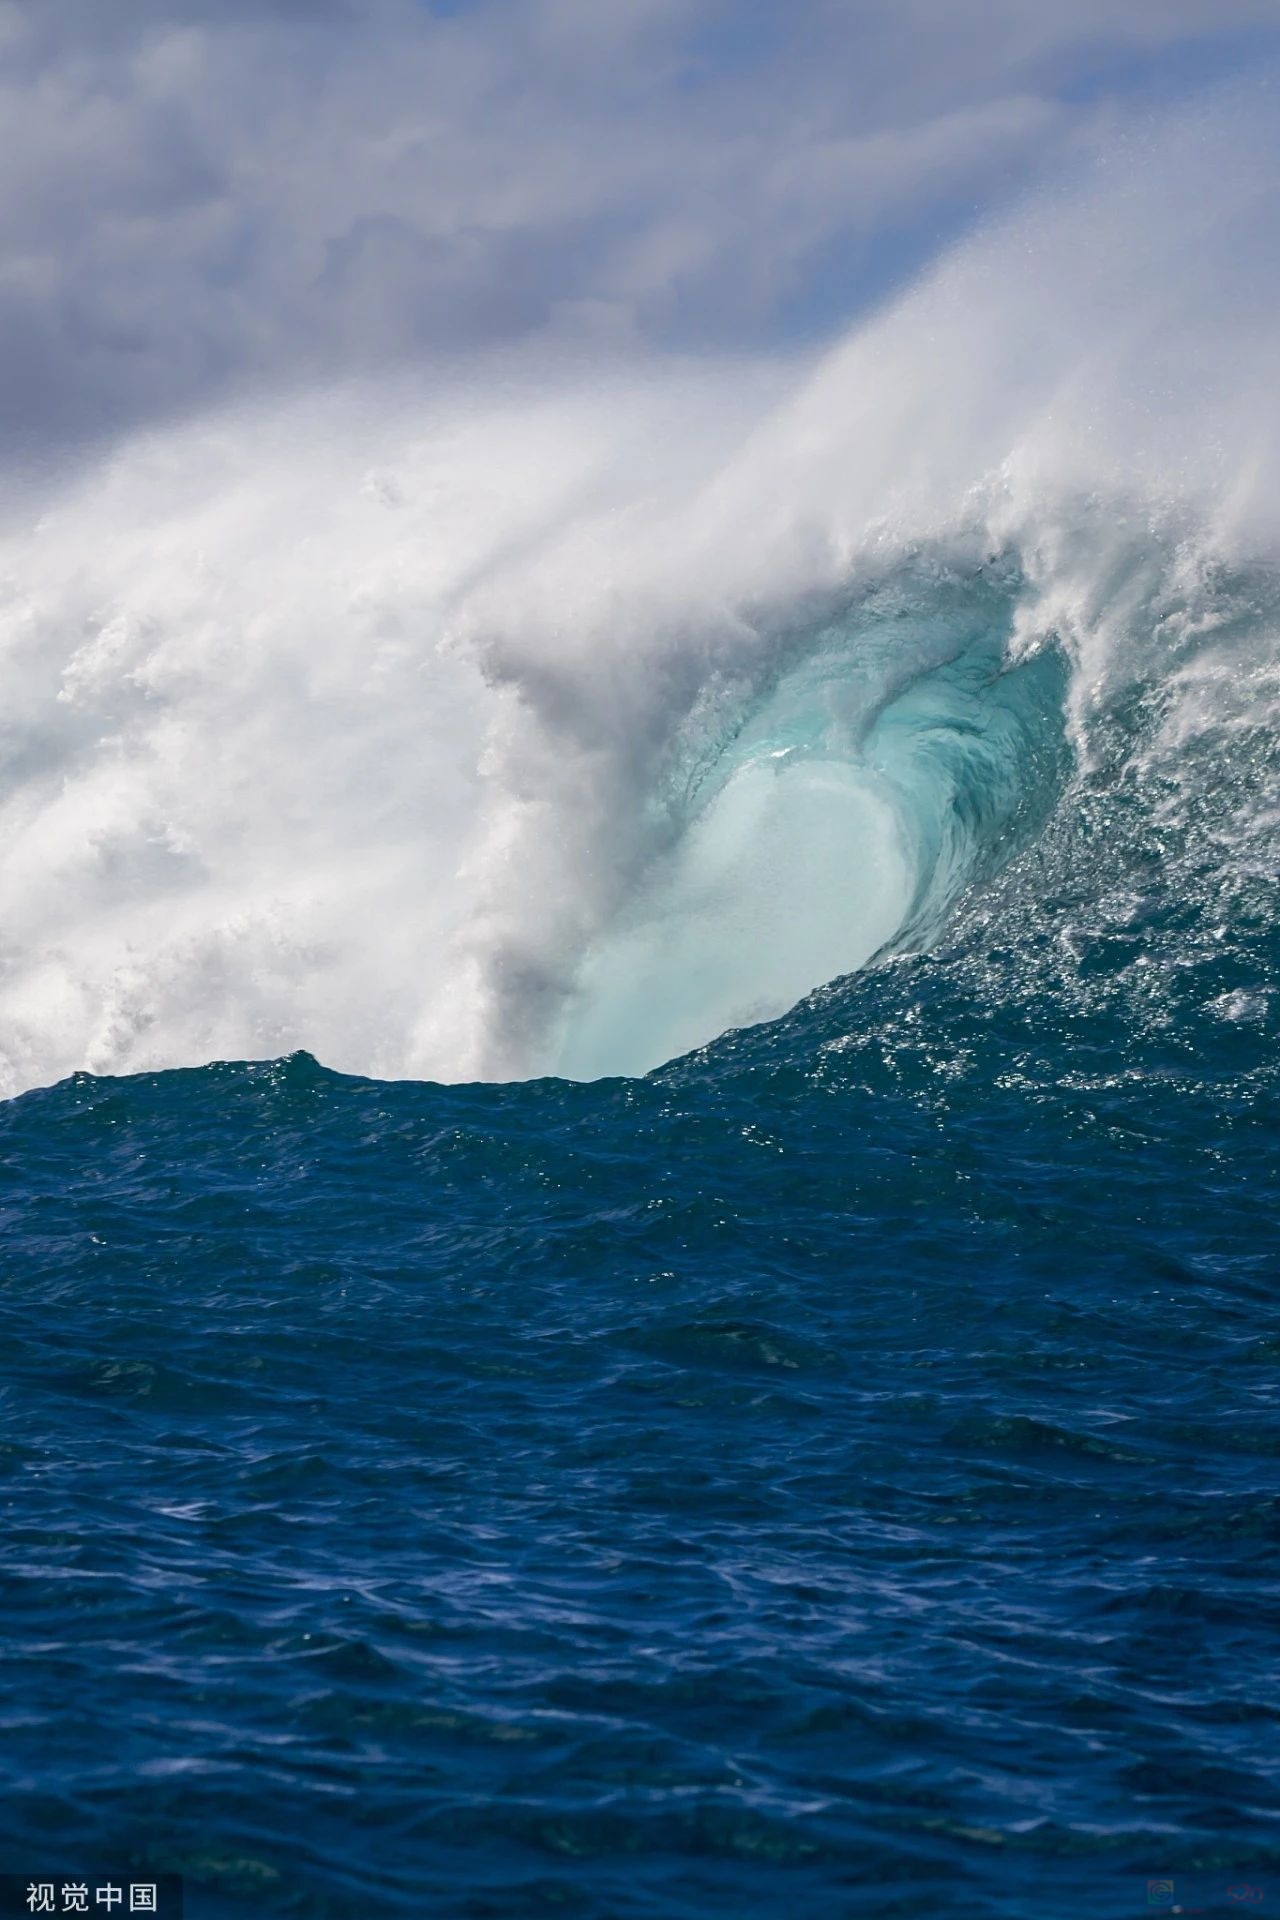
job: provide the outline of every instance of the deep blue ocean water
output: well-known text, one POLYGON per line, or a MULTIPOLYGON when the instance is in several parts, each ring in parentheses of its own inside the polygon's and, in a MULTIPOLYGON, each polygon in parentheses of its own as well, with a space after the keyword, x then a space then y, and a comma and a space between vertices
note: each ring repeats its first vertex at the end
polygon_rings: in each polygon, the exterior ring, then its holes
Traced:
POLYGON ((1044 842, 930 954, 896 959, 642 1080, 449 1088, 338 1077, 307 1056, 118 1080, 81 1076, 3 1107, 3 1864, 18 1873, 105 1859, 185 1874, 189 1915, 652 1915, 1117 1916, 1194 1898, 1204 1910, 1268 1911, 1280 1898, 1279 1160, 1270 875, 1224 889, 1145 855, 1138 826, 1115 898, 1101 888, 1076 806, 1069 897, 1044 842))

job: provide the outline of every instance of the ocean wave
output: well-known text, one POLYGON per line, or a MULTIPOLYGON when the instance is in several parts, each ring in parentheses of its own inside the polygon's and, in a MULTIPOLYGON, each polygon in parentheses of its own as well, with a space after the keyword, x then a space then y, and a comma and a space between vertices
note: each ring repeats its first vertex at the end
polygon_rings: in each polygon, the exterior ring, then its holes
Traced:
POLYGON ((818 362, 596 370, 570 388, 535 368, 461 395, 372 386, 185 423, 127 443, 69 485, 31 487, 0 533, 0 1085, 9 1094, 77 1069, 122 1072, 309 1048, 338 1069, 449 1080, 642 1071, 872 961, 928 946, 974 911, 1039 914, 1019 864, 1037 847, 1044 892, 1118 898, 1198 898, 1205 926, 1274 867, 1274 721, 1278 703, 1273 272, 1246 244, 1273 196, 1272 119, 1246 94, 1201 116, 1194 221, 1186 213, 1186 127, 1152 133, 1150 154, 1112 177, 1105 167, 970 243, 818 362))

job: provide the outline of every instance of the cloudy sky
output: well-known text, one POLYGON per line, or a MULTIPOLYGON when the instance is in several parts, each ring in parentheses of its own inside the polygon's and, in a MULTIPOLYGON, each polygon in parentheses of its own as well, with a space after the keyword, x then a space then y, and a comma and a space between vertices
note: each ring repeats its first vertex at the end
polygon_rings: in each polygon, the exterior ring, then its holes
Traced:
POLYGON ((411 363, 441 366, 519 345, 562 355, 747 353, 825 337, 901 283, 949 239, 1128 125, 1138 140, 1147 110, 1280 63, 1280 7, 1268 0, 704 0, 0 0, 0 402, 10 456, 48 454, 225 396, 411 363))

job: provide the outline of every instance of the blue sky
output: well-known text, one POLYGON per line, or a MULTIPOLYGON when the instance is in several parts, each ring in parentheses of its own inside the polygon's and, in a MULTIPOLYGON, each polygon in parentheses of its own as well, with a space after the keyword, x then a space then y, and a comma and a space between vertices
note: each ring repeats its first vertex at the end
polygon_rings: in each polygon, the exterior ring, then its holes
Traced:
POLYGON ((0 0, 0 400, 11 445, 52 449, 239 391, 409 364, 445 369, 495 348, 587 356, 773 352, 834 334, 921 269, 958 234, 1051 176, 1083 165, 1122 128, 1140 143, 1145 115, 1242 75, 1280 70, 1280 22, 1273 0, 701 0, 136 0, 0 0))

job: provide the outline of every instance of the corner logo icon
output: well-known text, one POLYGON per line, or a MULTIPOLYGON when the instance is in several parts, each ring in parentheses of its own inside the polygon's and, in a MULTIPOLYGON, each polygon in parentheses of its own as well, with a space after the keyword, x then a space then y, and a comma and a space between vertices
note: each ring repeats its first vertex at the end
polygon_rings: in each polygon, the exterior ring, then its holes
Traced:
POLYGON ((1172 1879, 1160 1879, 1147 1881, 1147 1902, 1149 1908, 1164 1908, 1172 1905, 1174 1898, 1174 1883, 1172 1879))

